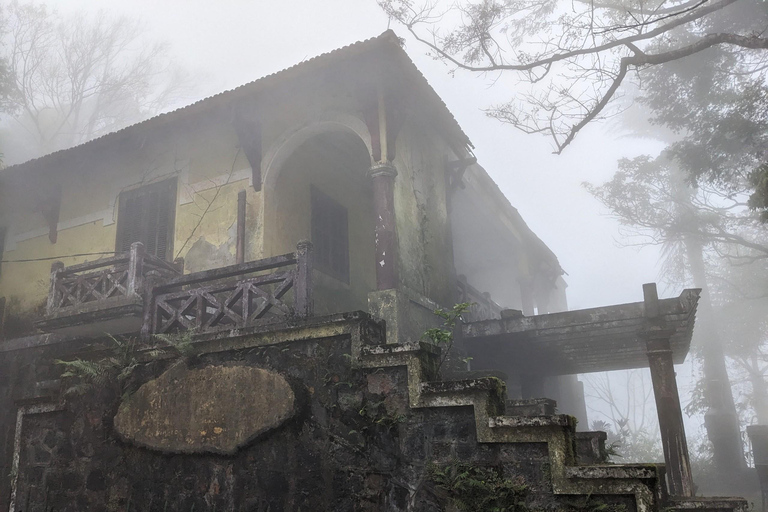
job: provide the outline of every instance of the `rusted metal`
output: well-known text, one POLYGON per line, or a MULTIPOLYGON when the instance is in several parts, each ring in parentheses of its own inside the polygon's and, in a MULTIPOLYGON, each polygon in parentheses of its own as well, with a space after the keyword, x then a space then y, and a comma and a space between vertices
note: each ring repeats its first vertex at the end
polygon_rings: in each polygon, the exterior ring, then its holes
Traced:
POLYGON ((670 339, 675 330, 667 328, 660 313, 660 307, 655 283, 643 285, 645 312, 647 323, 640 336, 645 341, 656 404, 666 468, 669 494, 673 496, 691 497, 694 491, 687 443, 675 374, 670 339))
POLYGON ((237 229, 236 252, 236 263, 241 264, 245 262, 245 248, 246 226, 246 190, 242 190, 238 193, 237 214, 237 229))
POLYGON ((389 163, 374 165, 369 172, 373 183, 374 215, 375 219, 375 253, 376 257, 375 264, 378 290, 384 290, 396 288, 398 283, 398 252, 396 232, 396 224, 394 202, 394 181, 398 171, 389 163))

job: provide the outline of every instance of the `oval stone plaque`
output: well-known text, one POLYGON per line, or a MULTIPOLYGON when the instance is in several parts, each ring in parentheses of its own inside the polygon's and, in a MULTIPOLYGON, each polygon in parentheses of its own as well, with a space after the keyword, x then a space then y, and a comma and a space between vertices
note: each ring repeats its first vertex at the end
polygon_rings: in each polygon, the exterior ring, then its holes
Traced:
POLYGON ((114 424, 119 435, 128 442, 163 452, 232 454, 256 437, 281 425, 295 413, 295 396, 287 381, 279 374, 258 368, 243 366, 214 366, 190 370, 178 366, 168 370, 158 378, 146 383, 120 405, 114 424))

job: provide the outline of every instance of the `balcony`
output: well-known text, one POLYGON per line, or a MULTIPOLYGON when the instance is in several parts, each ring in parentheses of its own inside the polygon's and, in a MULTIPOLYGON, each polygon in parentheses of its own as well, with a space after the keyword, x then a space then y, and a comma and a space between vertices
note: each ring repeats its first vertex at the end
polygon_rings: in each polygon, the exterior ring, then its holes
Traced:
POLYGON ((481 292, 468 283, 465 275, 459 275, 457 281, 457 303, 470 303, 469 309, 462 315, 464 322, 474 322, 501 318, 501 312, 503 308, 492 299, 490 293, 486 292, 481 292))
POLYGON ((129 252, 115 257, 66 267, 59 261, 52 266, 50 290, 45 318, 36 324, 37 328, 46 332, 70 336, 93 337, 108 333, 113 335, 141 333, 143 338, 153 334, 189 330, 202 333, 238 330, 257 325, 284 320, 288 317, 307 317, 312 315, 311 243, 300 241, 295 252, 266 259, 183 275, 182 263, 172 264, 146 254, 142 243, 134 243, 129 252))

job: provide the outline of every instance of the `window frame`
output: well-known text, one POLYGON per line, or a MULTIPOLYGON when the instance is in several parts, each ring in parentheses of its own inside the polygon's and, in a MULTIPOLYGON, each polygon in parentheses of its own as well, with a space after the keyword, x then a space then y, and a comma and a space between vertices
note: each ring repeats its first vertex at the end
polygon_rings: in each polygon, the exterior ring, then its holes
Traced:
POLYGON ((310 237, 314 246, 313 255, 313 264, 315 268, 325 274, 346 284, 350 284, 350 276, 351 272, 350 263, 349 211, 347 207, 337 201, 314 185, 310 185, 310 237), (333 247, 338 240, 331 239, 328 243, 330 247, 320 238, 335 229, 344 233, 342 247, 337 249, 333 247), (332 217, 344 217, 344 230, 331 225, 330 222, 339 220, 332 217), (326 260, 325 257, 332 258, 342 256, 343 252, 343 259, 340 268, 335 267, 330 260, 326 260), (318 212, 318 208, 323 208, 324 212, 318 212))
POLYGON ((178 194, 178 189, 177 178, 173 177, 123 191, 119 194, 117 208, 118 213, 117 218, 117 224, 115 244, 115 250, 116 254, 122 253, 129 249, 122 248, 122 241, 125 237, 125 231, 128 227, 125 216, 125 210, 128 201, 138 196, 150 194, 154 189, 168 189, 160 194, 167 193, 170 204, 168 214, 165 238, 166 242, 165 255, 165 261, 173 261, 174 257, 173 255, 175 231, 176 206, 178 194))

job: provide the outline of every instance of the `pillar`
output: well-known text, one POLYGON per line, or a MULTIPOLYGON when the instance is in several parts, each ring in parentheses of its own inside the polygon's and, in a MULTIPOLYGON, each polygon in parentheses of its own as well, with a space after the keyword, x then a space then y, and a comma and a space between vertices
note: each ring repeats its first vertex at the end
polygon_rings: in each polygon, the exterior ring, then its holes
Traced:
POLYGON ((394 185, 397 172, 394 166, 388 162, 374 165, 370 170, 369 175, 372 180, 375 224, 375 245, 377 290, 395 289, 398 283, 398 267, 396 228, 396 221, 394 205, 394 185))
POLYGON ((242 190, 238 192, 237 213, 237 219, 236 258, 236 263, 241 264, 245 262, 245 249, 246 243, 245 239, 246 235, 246 190, 242 190))
POLYGON ((535 313, 534 309, 535 305, 533 286, 533 278, 527 277, 521 277, 519 281, 521 296, 521 306, 524 316, 533 316, 535 313))
POLYGON ((643 284, 646 322, 646 327, 640 334, 641 339, 645 340, 657 411, 666 468, 669 495, 687 497, 693 496, 693 485, 687 443, 675 372, 670 340, 675 330, 666 329, 660 313, 657 292, 655 283, 643 284))

